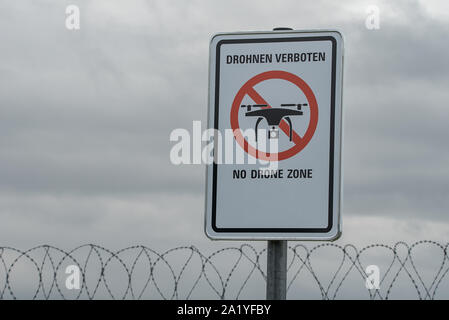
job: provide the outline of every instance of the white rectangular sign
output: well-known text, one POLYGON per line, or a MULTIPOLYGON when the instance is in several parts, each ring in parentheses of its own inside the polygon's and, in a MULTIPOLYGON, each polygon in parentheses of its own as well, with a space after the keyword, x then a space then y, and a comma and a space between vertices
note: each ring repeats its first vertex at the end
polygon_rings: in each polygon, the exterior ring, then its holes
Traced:
POLYGON ((342 95, 343 39, 338 31, 274 31, 269 32, 233 33, 215 35, 210 42, 209 100, 208 127, 213 130, 214 162, 207 166, 206 211, 205 233, 212 239, 268 240, 273 239, 308 240, 333 240, 340 237, 341 177, 342 95))

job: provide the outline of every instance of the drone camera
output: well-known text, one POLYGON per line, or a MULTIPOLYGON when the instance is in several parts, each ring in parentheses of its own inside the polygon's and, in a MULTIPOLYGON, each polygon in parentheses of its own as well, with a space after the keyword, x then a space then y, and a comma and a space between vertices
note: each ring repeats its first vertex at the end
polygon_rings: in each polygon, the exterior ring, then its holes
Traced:
POLYGON ((268 138, 271 139, 278 139, 279 137, 279 130, 274 126, 272 126, 269 130, 268 134, 268 138))

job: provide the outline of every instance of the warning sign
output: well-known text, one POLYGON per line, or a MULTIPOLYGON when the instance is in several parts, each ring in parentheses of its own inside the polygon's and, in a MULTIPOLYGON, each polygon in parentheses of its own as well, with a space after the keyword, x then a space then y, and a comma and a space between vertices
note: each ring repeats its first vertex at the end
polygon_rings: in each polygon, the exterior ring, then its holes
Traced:
POLYGON ((247 162, 214 162, 207 167, 206 213, 206 234, 213 239, 283 239, 332 240, 340 235, 340 190, 341 128, 342 110, 341 101, 342 81, 343 43, 341 35, 335 31, 304 32, 292 31, 275 31, 251 33, 221 34, 212 37, 210 51, 209 115, 208 127, 215 130, 214 155, 220 154, 218 138, 230 131, 234 139, 235 153, 230 158, 236 160, 240 153, 246 155, 247 162))

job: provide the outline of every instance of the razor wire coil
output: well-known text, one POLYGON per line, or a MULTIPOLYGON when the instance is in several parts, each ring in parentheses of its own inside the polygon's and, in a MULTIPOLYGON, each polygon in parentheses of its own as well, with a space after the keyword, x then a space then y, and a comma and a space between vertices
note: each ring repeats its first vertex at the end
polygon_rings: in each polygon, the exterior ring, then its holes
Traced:
MULTIPOLYGON (((0 247, 0 299, 169 299, 190 299, 194 298, 237 299, 257 293, 262 299, 266 276, 266 248, 259 249, 249 244, 219 249, 209 254, 204 253, 194 246, 182 246, 159 252, 149 247, 141 245, 132 246, 115 251, 93 244, 86 244, 68 251, 49 245, 43 245, 24 250, 11 247, 0 247), (79 272, 79 289, 69 290, 66 283, 68 276, 66 268, 74 265, 79 272)), ((323 243, 312 246, 290 241, 288 249, 288 298, 296 298, 298 293, 307 292, 311 298, 330 299, 346 298, 342 291, 349 285, 351 290, 356 285, 361 292, 367 293, 366 298, 376 300, 391 299, 393 293, 405 290, 400 288, 404 283, 408 286, 407 293, 416 299, 427 299, 446 298, 449 291, 448 274, 449 270, 447 249, 449 245, 423 239, 410 245, 404 242, 398 242, 391 246, 384 244, 372 244, 359 249, 351 243, 343 246, 333 243, 323 243), (366 289, 365 284, 371 276, 365 272, 369 263, 381 260, 383 264, 379 289, 366 289), (426 264, 438 259, 436 268, 430 270, 426 264), (319 271, 323 266, 328 268, 324 271, 319 271), (324 250, 331 250, 324 256, 324 250), (375 256, 368 259, 369 253, 375 256), (321 261, 326 255, 327 261, 321 261)))

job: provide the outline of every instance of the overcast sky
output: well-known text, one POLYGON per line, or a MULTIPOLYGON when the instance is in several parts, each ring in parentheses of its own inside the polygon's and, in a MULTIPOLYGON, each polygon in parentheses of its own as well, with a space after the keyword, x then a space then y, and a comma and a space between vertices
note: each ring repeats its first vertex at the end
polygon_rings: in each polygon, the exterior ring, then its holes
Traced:
POLYGON ((204 205, 204 166, 173 166, 169 159, 170 144, 169 135, 174 128, 191 128, 193 120, 206 121, 208 76, 208 48, 211 34, 226 31, 270 30, 280 25, 298 29, 339 28, 345 37, 345 56, 343 102, 345 115, 344 130, 344 177, 343 236, 338 243, 366 244, 375 242, 412 241, 428 238, 446 242, 449 229, 449 150, 448 146, 449 128, 449 46, 447 41, 449 30, 449 4, 445 1, 311 1, 100 1, 26 1, 0 0, 0 244, 24 248, 44 243, 68 248, 92 241, 115 249, 139 242, 159 250, 178 245, 194 244, 208 251, 224 244, 209 241, 203 233, 204 205), (78 4, 81 11, 81 30, 72 32, 65 28, 65 9, 67 4, 78 4), (365 26, 367 5, 377 5, 380 10, 380 30, 368 30, 365 26))

